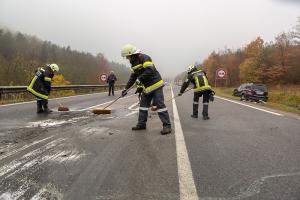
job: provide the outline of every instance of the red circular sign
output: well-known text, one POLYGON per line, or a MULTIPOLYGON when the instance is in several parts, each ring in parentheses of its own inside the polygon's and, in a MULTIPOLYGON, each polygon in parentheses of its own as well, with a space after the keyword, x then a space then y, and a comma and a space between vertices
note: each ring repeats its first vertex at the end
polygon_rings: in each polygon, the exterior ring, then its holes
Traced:
POLYGON ((104 82, 107 80, 107 74, 104 74, 100 75, 100 80, 104 82))
POLYGON ((220 78, 226 78, 226 74, 227 76, 226 70, 222 69, 218 69, 216 72, 217 76, 220 78))

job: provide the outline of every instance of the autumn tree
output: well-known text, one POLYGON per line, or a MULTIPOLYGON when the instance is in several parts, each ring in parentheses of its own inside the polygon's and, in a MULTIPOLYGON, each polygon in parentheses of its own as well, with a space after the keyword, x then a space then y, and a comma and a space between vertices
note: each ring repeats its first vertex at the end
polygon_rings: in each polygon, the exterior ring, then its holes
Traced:
POLYGON ((242 82, 263 82, 262 78, 262 74, 263 70, 262 67, 262 63, 263 47, 264 41, 259 37, 253 41, 248 44, 245 49, 245 60, 241 63, 239 67, 240 69, 240 78, 242 82))

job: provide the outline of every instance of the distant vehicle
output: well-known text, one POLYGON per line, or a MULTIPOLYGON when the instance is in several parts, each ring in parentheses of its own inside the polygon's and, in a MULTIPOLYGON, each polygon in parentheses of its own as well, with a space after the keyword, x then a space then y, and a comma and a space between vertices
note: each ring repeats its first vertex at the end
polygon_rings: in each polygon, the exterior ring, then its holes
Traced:
POLYGON ((233 96, 236 96, 241 97, 241 100, 249 101, 253 101, 258 102, 262 101, 266 102, 268 99, 268 93, 266 85, 262 84, 245 83, 245 84, 240 85, 239 87, 233 90, 233 96))

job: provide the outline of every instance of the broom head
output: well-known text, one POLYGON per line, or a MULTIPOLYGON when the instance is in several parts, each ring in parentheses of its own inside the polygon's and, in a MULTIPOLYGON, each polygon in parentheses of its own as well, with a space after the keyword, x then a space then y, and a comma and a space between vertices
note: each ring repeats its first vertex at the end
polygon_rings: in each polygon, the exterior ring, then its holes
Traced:
POLYGON ((151 109, 151 111, 157 111, 158 110, 157 106, 152 106, 151 109))
POLYGON ((101 114, 111 114, 111 109, 107 108, 105 109, 99 108, 97 108, 92 111, 93 113, 98 115, 101 114))
POLYGON ((64 106, 59 106, 58 109, 58 111, 69 111, 69 108, 64 106))

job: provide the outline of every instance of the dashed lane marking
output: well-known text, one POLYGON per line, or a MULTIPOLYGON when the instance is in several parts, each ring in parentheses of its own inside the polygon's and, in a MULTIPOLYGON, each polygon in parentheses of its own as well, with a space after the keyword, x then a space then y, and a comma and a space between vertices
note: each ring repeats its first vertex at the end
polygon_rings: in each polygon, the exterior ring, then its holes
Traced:
POLYGON ((237 104, 251 108, 265 112, 278 116, 284 116, 284 115, 274 112, 266 110, 259 108, 249 105, 245 104, 235 101, 227 99, 222 97, 217 96, 215 97, 223 100, 228 101, 229 101, 229 102, 237 104))
POLYGON ((171 88, 173 111, 174 120, 175 134, 176 148, 177 158, 178 174, 179 180, 180 200, 199 200, 195 184, 193 177, 191 166, 187 150, 183 133, 177 108, 175 100, 173 91, 171 86, 171 88))

